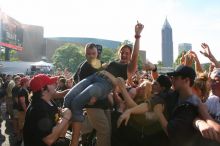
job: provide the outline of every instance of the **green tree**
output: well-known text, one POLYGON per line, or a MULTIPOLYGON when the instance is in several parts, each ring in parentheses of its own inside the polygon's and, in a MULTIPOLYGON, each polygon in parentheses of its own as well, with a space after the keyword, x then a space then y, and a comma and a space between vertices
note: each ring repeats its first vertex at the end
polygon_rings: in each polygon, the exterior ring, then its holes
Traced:
POLYGON ((13 50, 10 50, 10 61, 18 61, 20 59, 17 57, 16 56, 17 51, 13 50))
POLYGON ((138 69, 140 72, 143 68, 143 62, 140 56, 138 56, 138 69))
POLYGON ((132 42, 128 40, 124 40, 121 44, 122 45, 129 45, 133 46, 133 43, 132 42))
POLYGON ((184 53, 185 55, 186 51, 184 51, 181 53, 179 54, 175 61, 173 65, 175 67, 181 64, 181 61, 182 53, 184 53))
POLYGON ((57 49, 56 49, 55 53, 52 58, 54 64, 57 69, 58 67, 62 69, 67 68, 69 68, 71 72, 75 72, 78 66, 85 58, 82 52, 83 52, 83 46, 68 43, 63 45, 57 49))
POLYGON ((101 60, 106 63, 110 61, 112 61, 116 59, 115 57, 117 56, 115 56, 116 50, 108 48, 103 48, 103 51, 101 56, 101 60))
POLYGON ((157 64, 158 67, 163 67, 163 65, 162 61, 158 61, 157 64))
POLYGON ((181 62, 182 53, 180 53, 176 59, 174 63, 174 66, 176 66, 180 64, 181 62))
MULTIPOLYGON (((16 56, 17 51, 16 50, 12 50, 12 48, 9 52, 10 57, 10 61, 17 61, 20 59, 17 57, 16 56)), ((0 60, 5 60, 5 53, 4 49, 0 49, 1 53, 0 51, 0 60)))
POLYGON ((209 69, 210 63, 205 63, 202 65, 205 72, 206 70, 208 73, 209 69))

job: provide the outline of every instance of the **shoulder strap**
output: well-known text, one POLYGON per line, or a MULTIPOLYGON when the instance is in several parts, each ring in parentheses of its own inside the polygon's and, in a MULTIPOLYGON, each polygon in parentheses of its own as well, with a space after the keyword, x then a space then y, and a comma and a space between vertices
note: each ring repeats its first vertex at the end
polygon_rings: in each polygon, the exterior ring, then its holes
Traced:
POLYGON ((73 79, 77 80, 76 81, 77 84, 80 80, 80 77, 79 77, 81 70, 82 66, 88 61, 86 60, 82 62, 79 66, 75 75, 73 75, 77 77, 73 79))

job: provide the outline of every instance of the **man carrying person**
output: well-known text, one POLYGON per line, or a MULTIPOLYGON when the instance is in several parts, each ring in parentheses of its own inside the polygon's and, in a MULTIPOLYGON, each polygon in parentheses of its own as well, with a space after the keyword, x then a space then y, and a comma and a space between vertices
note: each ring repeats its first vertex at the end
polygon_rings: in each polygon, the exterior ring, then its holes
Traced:
MULTIPOLYGON (((73 124, 75 128, 73 129, 80 129, 82 120, 82 108, 83 108, 85 104, 87 104, 94 95, 97 96, 98 100, 102 100, 108 97, 98 97, 101 96, 105 96, 109 93, 112 88, 112 83, 108 82, 103 83, 104 80, 107 81, 103 76, 104 75, 93 74, 93 75, 86 78, 73 87, 72 89, 66 96, 64 103, 65 106, 73 108, 72 111, 75 119, 75 123, 73 124), (90 84, 91 84, 88 88, 84 88, 90 84), (79 97, 83 95, 83 98, 79 97), (90 95, 94 93, 96 94, 92 95, 90 95), (81 94, 78 93, 81 92, 81 94), (83 90, 85 91, 80 91, 83 90)), ((138 23, 135 27, 135 34, 136 32, 135 38, 136 38, 133 52, 132 53, 132 48, 127 45, 125 45, 121 47, 119 52, 121 57, 119 62, 114 61, 108 64, 108 65, 105 72, 106 72, 110 73, 116 77, 121 77, 125 79, 126 80, 128 76, 132 75, 135 71, 137 67, 137 63, 139 50, 139 45, 140 33, 142 32, 143 26, 142 24, 138 23)), ((91 112, 89 111, 90 109, 88 110, 87 111, 89 116, 93 115, 93 121, 95 121, 90 123, 95 123, 97 119, 97 114, 95 110, 91 109, 91 112)), ((78 143, 78 135, 74 136, 73 134, 73 141, 72 146, 76 146, 78 143)), ((110 145, 110 127, 107 132, 108 136, 108 141, 108 145, 110 145)), ((97 130, 97 135, 99 135, 98 133, 102 134, 103 130, 97 130)), ((96 109, 99 110, 104 114, 101 114, 105 116, 103 109, 96 109)), ((103 141, 100 145, 106 145, 106 142, 103 141)), ((97 58, 97 50, 94 52, 96 53, 95 57, 97 58)), ((108 125, 104 125, 100 127, 105 127, 108 125)), ((98 138, 100 141, 101 142, 101 138, 98 138)), ((93 64, 93 61, 91 61, 91 64, 93 64)), ((100 69, 96 70, 97 71, 100 69)), ((76 134, 79 132, 75 133, 76 134)))

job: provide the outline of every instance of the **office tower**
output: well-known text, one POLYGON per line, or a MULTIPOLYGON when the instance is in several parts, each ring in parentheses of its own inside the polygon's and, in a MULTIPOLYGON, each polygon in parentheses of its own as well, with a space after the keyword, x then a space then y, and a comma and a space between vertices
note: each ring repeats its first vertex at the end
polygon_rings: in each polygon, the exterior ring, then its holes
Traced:
POLYGON ((167 19, 168 18, 166 18, 162 28, 162 60, 163 66, 168 67, 172 67, 173 65, 173 46, 172 33, 172 29, 167 19))

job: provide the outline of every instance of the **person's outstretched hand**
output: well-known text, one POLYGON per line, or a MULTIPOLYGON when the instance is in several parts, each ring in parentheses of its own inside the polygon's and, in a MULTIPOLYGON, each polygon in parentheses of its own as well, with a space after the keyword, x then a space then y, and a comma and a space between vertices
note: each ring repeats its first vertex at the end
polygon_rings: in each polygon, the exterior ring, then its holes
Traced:
POLYGON ((180 59, 182 65, 189 66, 191 67, 193 63, 193 58, 190 53, 190 51, 186 52, 182 52, 182 57, 180 59))
POLYGON ((180 64, 184 65, 185 63, 185 59, 184 55, 187 53, 183 51, 182 54, 181 58, 180 59, 180 64))
POLYGON ((135 35, 140 35, 144 27, 145 26, 137 21, 137 24, 135 26, 135 35))
POLYGON ((190 54, 194 61, 198 61, 198 59, 197 55, 194 51, 190 51, 190 54))
POLYGON ((205 57, 210 58, 212 57, 212 54, 209 47, 206 43, 202 43, 201 46, 203 49, 204 50, 199 52, 205 56, 205 57))
POLYGON ((129 110, 126 110, 119 118, 117 122, 117 127, 119 128, 123 121, 125 121, 125 126, 126 126, 130 118, 130 116, 131 114, 129 110))
POLYGON ((188 51, 187 54, 185 54, 184 58, 185 56, 185 65, 191 67, 193 63, 193 58, 188 51))

